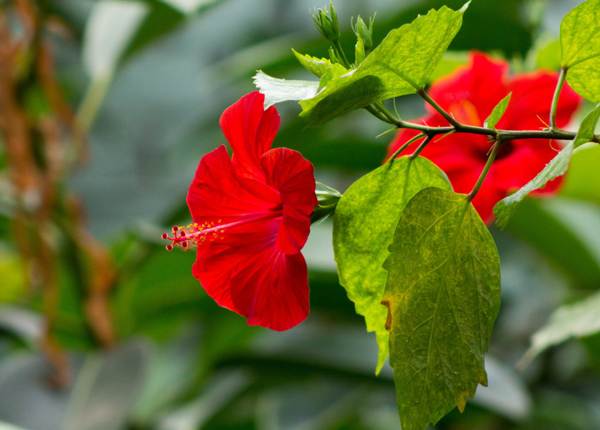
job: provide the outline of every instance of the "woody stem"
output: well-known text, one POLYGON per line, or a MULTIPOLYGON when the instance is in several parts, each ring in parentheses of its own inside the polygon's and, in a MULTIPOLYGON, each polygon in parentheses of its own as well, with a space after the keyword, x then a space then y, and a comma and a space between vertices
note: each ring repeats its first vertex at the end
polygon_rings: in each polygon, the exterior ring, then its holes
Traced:
MULTIPOLYGON (((368 111, 381 120, 402 129, 412 129, 420 131, 429 136, 433 136, 452 132, 456 132, 489 136, 491 139, 506 141, 518 139, 542 139, 571 140, 575 139, 576 133, 557 129, 531 130, 513 130, 497 129, 463 124, 452 117, 442 108, 437 103, 434 107, 439 113, 444 112, 444 117, 448 116, 453 119, 454 125, 433 127, 421 124, 414 123, 397 118, 388 110, 380 105, 372 105, 367 108, 368 111)), ((600 144, 600 135, 596 135, 590 140, 600 144)))
POLYGON ((420 96, 438 112, 447 121, 456 128, 462 125, 449 113, 440 106, 424 89, 418 91, 418 95, 420 96))

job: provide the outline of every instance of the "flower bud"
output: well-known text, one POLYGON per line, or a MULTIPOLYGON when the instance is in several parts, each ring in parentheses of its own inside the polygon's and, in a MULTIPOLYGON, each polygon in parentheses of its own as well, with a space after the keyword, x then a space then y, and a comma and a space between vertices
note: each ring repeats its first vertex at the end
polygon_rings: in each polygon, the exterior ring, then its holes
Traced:
POLYGON ((373 48, 373 28, 375 16, 370 17, 368 24, 363 20, 361 16, 358 16, 355 22, 352 23, 352 28, 358 40, 361 40, 365 50, 368 51, 373 48))
POLYGON ((313 20, 317 28, 325 38, 331 42, 336 42, 339 38, 339 25, 336 11, 332 1, 330 2, 329 7, 325 7, 316 11, 313 15, 313 20))

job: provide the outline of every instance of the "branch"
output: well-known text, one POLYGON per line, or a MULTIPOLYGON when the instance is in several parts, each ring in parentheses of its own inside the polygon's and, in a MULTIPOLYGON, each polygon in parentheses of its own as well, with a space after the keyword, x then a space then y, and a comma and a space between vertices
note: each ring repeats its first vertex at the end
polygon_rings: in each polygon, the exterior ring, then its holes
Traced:
MULTIPOLYGON (((454 132, 474 134, 490 136, 491 139, 506 141, 518 139, 544 139, 567 140, 574 140, 576 136, 575 132, 556 129, 532 130, 514 130, 496 129, 477 126, 473 126, 460 123, 453 118, 455 124, 447 126, 432 127, 402 120, 397 118, 390 112, 380 106, 375 110, 372 106, 367 109, 378 118, 399 128, 413 129, 420 131, 428 136, 432 136, 454 132)), ((592 141, 600 144, 600 135, 595 135, 592 141)))

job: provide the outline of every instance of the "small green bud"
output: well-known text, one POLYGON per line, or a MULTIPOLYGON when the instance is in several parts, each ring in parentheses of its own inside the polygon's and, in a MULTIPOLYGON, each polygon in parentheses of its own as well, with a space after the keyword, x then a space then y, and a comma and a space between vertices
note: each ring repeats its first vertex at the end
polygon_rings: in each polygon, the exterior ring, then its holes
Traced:
POLYGON ((317 28, 325 38, 331 42, 336 42, 339 38, 340 35, 339 30, 339 24, 336 11, 332 1, 331 1, 328 8, 326 7, 317 10, 313 15, 313 20, 317 28))
POLYGON ((362 45, 363 43, 365 51, 370 51, 373 47, 373 29, 375 18, 374 14, 369 20, 368 24, 363 20, 361 16, 358 16, 355 21, 352 22, 352 28, 358 40, 362 40, 362 45))

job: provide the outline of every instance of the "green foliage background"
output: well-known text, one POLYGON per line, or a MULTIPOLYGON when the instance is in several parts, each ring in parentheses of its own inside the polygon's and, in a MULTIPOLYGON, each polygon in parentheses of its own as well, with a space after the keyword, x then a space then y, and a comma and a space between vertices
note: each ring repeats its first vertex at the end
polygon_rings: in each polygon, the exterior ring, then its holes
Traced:
MULTIPOLYGON (((278 333, 247 327, 243 320, 215 306, 191 276, 192 253, 165 253, 159 234, 172 223, 188 219, 183 198, 199 157, 224 141, 216 122, 223 109, 253 87, 251 78, 259 67, 274 76, 306 78, 289 48, 321 57, 327 48, 313 28, 309 13, 322 2, 298 0, 149 0, 133 2, 141 11, 136 22, 115 24, 115 14, 107 21, 98 20, 99 8, 132 2, 79 0, 57 0, 40 4, 61 16, 73 29, 73 38, 55 44, 60 81, 90 127, 91 159, 69 183, 84 200, 92 231, 109 245, 122 273, 110 300, 121 343, 110 352, 97 350, 85 323, 80 294, 68 275, 72 269, 67 256, 62 264, 60 307, 56 331, 70 358, 74 383, 62 392, 50 389, 44 379, 47 369, 36 344, 41 332, 39 304, 28 299, 8 227, 10 211, 0 199, 0 421, 30 430, 78 429, 159 429, 358 430, 399 428, 391 369, 385 366, 378 378, 373 374, 378 351, 373 333, 365 333, 363 318, 356 315, 336 277, 331 241, 332 227, 328 220, 314 226, 305 252, 310 270, 312 313, 307 322, 290 332, 278 333), (131 27, 130 39, 117 50, 111 49, 117 32, 131 27)), ((588 296, 600 287, 600 186, 597 173, 598 147, 583 146, 573 153, 572 171, 560 196, 543 200, 525 199, 504 232, 491 229, 500 250, 502 265, 502 306, 486 364, 490 387, 480 388, 463 415, 455 411, 440 422, 439 429, 600 429, 600 337, 577 324, 580 307, 551 316, 555 308, 588 296), (550 326, 535 340, 535 353, 542 343, 559 344, 521 368, 516 368, 530 346, 531 336, 549 320, 557 326, 561 320, 574 321, 573 328, 560 323, 558 341, 550 326), (572 335, 582 340, 560 343, 572 335)), ((467 58, 461 52, 476 49, 506 56, 519 71, 560 66, 546 47, 558 34, 560 20, 579 0, 475 0, 441 67, 447 73, 467 58)), ((343 190, 362 175, 380 166, 390 135, 374 138, 386 128, 363 112, 356 112, 319 127, 306 127, 293 103, 280 106, 284 123, 276 143, 298 149, 315 164, 317 179, 343 190)), ((342 0, 336 3, 345 33, 342 42, 350 52, 354 46, 348 22, 351 15, 378 13, 375 40, 432 7, 461 8, 463 1, 342 0)), ((408 96, 397 105, 407 118, 420 115, 423 103, 408 96)))

